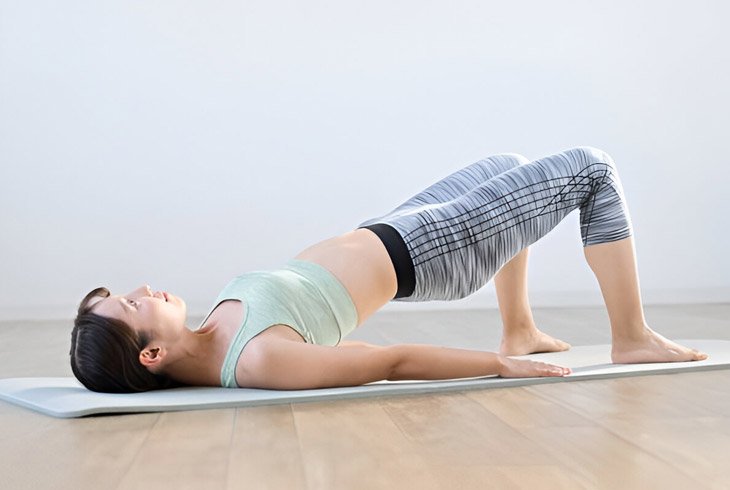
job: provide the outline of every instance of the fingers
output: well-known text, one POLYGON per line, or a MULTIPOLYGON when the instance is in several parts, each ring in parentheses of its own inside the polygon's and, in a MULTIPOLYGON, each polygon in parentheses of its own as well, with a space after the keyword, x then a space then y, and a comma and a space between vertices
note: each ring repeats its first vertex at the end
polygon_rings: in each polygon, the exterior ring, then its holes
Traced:
POLYGON ((694 355, 694 360, 704 360, 708 358, 708 356, 706 353, 698 351, 699 350, 692 349, 692 351, 694 355))
POLYGON ((500 375, 503 377, 560 377, 572 374, 571 368, 559 366, 539 361, 521 360, 505 358, 506 368, 500 375))
POLYGON ((537 367, 539 375, 544 376, 565 376, 570 374, 573 372, 570 368, 544 363, 537 363, 539 367, 537 367))

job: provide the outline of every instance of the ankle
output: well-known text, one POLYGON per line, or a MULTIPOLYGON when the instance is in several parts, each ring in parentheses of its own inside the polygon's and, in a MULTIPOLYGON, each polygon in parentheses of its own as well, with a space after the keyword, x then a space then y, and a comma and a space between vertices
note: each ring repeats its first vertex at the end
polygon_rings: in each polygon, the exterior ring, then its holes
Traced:
POLYGON ((534 336, 538 331, 538 330, 534 323, 520 323, 518 324, 512 323, 508 324, 504 324, 502 332, 502 338, 522 338, 534 336))
POLYGON ((635 324, 628 326, 624 324, 617 328, 612 325, 612 345, 643 342, 647 340, 651 335, 652 331, 646 323, 642 321, 642 323, 635 324))

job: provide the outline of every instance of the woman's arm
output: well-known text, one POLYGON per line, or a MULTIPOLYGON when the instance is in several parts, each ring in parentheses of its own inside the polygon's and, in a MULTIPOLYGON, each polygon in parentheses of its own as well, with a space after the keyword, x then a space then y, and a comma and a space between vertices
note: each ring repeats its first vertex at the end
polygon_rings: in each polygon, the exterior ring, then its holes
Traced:
POLYGON ((363 385, 370 382, 388 379, 397 363, 397 352, 390 346, 365 345, 361 346, 350 345, 345 348, 333 346, 325 346, 282 339, 271 338, 257 343, 252 350, 245 352, 246 360, 243 373, 238 373, 237 377, 244 388, 285 389, 291 390, 363 385))
POLYGON ((527 360, 514 359, 491 352, 442 347, 434 345, 420 344, 399 344, 392 347, 397 350, 396 356, 398 362, 389 380, 427 380, 452 379, 498 375, 504 377, 527 377, 560 376, 570 374, 570 369, 546 363, 527 360))
POLYGON ((346 349, 278 339, 257 343, 256 348, 246 353, 245 372, 240 374, 239 378, 245 387, 271 389, 308 389, 347 386, 356 386, 380 380, 429 380, 463 378, 496 375, 508 377, 562 376, 570 373, 569 369, 538 362, 503 357, 495 353, 418 344, 399 344, 388 346, 367 345, 363 346, 350 346, 346 349))
POLYGON ((430 380, 462 378, 494 375, 499 374, 502 367, 501 358, 497 353, 443 347, 434 345, 422 344, 401 344, 393 347, 399 350, 399 362, 391 376, 391 380, 430 380))
POLYGON ((363 346, 372 346, 375 344, 370 344, 365 342, 357 341, 353 341, 341 340, 337 345, 337 347, 342 347, 363 346))

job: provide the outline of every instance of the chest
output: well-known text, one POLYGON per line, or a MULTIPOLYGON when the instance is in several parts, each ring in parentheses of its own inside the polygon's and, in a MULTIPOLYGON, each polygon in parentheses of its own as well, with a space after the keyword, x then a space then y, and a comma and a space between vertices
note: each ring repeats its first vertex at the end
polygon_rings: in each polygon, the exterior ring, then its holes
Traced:
MULTIPOLYGON (((240 301, 232 299, 221 302, 210 315, 208 320, 201 330, 206 328, 215 327, 217 335, 214 361, 220 373, 227 352, 235 336, 242 324, 245 313, 245 305, 240 301)), ((276 324, 268 327, 250 340, 244 348, 238 360, 236 367, 236 376, 239 381, 243 381, 243 373, 247 370, 246 361, 246 352, 254 349, 257 343, 265 339, 273 337, 295 341, 305 342, 304 338, 294 329, 286 325, 276 324)))

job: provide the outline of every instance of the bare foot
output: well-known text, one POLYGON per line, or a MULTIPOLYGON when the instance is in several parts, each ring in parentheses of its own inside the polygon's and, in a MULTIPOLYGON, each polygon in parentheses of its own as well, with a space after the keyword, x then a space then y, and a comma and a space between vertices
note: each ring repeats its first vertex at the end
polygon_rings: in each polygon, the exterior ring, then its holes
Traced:
POLYGON ((646 326, 645 329, 645 334, 642 339, 630 341, 615 341, 613 345, 611 355, 613 363, 620 364, 668 362, 697 361, 707 359, 707 354, 680 345, 667 339, 646 326))
POLYGON ((515 356, 546 352, 555 352, 568 350, 571 346, 567 343, 550 336, 533 327, 527 330, 510 329, 506 329, 509 333, 504 333, 500 347, 499 353, 504 356, 515 356))

